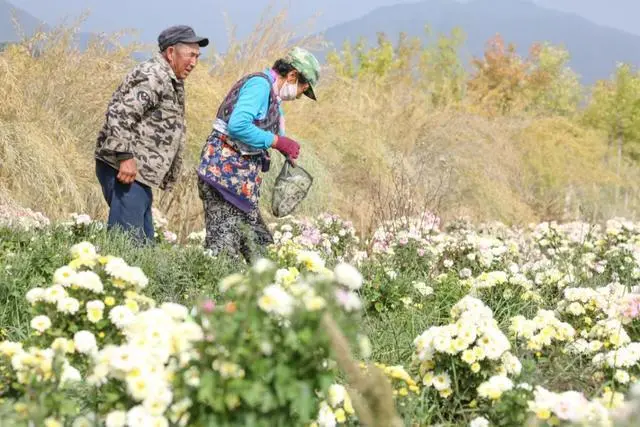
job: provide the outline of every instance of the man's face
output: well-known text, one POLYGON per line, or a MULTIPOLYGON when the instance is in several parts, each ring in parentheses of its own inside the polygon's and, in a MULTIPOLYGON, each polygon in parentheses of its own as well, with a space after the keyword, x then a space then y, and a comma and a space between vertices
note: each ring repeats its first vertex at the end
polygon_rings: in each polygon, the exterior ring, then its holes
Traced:
POLYGON ((183 80, 187 78, 190 73, 196 66, 200 55, 200 49, 198 44, 178 44, 174 46, 170 46, 167 50, 167 59, 178 79, 183 80))

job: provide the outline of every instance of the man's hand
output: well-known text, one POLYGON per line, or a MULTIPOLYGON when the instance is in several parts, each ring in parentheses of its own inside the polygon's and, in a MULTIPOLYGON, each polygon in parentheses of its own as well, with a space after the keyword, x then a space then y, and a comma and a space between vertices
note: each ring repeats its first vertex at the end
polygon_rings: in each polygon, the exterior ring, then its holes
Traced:
POLYGON ((134 158, 126 160, 120 162, 119 171, 117 178, 121 183, 126 184, 130 184, 134 182, 137 174, 137 167, 136 162, 134 158))

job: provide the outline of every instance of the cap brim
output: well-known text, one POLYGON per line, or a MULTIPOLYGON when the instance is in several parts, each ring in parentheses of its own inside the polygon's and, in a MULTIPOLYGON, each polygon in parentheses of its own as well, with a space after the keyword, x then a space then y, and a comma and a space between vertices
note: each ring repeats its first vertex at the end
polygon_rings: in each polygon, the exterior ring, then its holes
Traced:
POLYGON ((313 89, 311 85, 309 85, 309 88, 305 91, 302 93, 311 99, 315 101, 317 101, 317 99, 313 89))
POLYGON ((181 40, 182 43, 196 43, 201 47, 206 47, 209 43, 209 42, 208 38, 200 37, 192 37, 194 38, 189 38, 181 40))

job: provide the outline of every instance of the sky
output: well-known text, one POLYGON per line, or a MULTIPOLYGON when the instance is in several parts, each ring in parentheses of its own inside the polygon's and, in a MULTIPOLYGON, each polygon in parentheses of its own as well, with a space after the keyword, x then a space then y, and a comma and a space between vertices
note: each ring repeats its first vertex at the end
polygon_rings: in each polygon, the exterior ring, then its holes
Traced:
POLYGON ((127 28, 136 28, 140 30, 140 38, 151 43, 163 28, 178 23, 185 23, 194 27, 195 31, 210 37, 217 44, 224 44, 228 41, 224 13, 227 13, 232 23, 237 26, 237 34, 241 37, 250 32, 261 16, 271 4, 277 12, 287 7, 290 25, 294 28, 315 32, 321 31, 329 26, 356 18, 378 7, 403 2, 399 0, 323 0, 316 2, 301 0, 185 0, 179 1, 169 0, 10 0, 9 1, 48 23, 52 24, 67 16, 76 17, 85 9, 90 9, 91 13, 82 29, 86 31, 99 32, 112 32, 127 28), (318 12, 320 16, 309 22, 318 12))
MULTIPOLYGON (((378 7, 417 0, 319 0, 315 2, 307 0, 154 0, 8 0, 12 3, 50 24, 55 24, 66 17, 72 19, 88 8, 90 15, 81 29, 92 32, 115 32, 129 27, 140 30, 140 41, 152 43, 163 28, 178 23, 185 23, 193 26, 197 32, 209 37, 216 47, 223 49, 227 42, 227 30, 223 13, 227 13, 232 23, 237 25, 237 37, 242 37, 251 32, 261 15, 269 5, 275 5, 275 10, 288 9, 289 22, 300 36, 321 31, 330 26, 359 17, 378 7), (308 21, 318 15, 313 21, 308 21)), ((596 23, 640 34, 640 26, 636 24, 640 13, 640 0, 512 0, 517 1, 533 1, 545 7, 576 13, 596 23)))
POLYGON ((640 0, 535 0, 536 3, 545 7, 552 8, 581 15, 585 18, 602 25, 620 29, 631 33, 640 35, 640 25, 638 25, 640 17, 640 0))

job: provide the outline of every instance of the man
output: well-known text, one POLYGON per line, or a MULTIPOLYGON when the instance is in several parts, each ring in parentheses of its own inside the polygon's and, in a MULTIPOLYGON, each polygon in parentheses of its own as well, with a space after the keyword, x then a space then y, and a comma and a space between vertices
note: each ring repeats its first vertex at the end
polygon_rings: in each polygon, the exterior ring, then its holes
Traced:
POLYGON ((152 187, 168 191, 172 189, 180 174, 186 138, 184 81, 197 64, 201 47, 207 46, 209 42, 207 38, 197 36, 191 27, 181 25, 167 28, 158 37, 159 52, 150 59, 136 66, 124 79, 113 95, 107 109, 105 123, 98 137, 95 151, 96 175, 101 185, 104 197, 109 206, 108 229, 118 227, 126 231, 130 231, 137 240, 147 242, 154 239, 152 211, 152 187))

